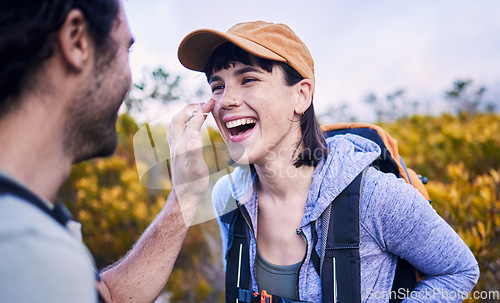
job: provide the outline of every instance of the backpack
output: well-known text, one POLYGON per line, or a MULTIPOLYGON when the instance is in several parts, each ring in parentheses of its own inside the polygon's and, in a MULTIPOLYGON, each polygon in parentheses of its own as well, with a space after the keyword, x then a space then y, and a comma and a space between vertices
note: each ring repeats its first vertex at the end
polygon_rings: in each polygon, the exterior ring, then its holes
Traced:
MULTIPOLYGON (((323 224, 322 250, 318 253, 315 248, 318 240, 317 233, 313 227, 313 246, 311 260, 316 270, 321 278, 323 302, 361 303, 361 288, 359 242, 359 201, 361 193, 361 183, 365 169, 329 206, 321 216, 323 224)), ((286 303, 301 302, 275 296, 264 291, 260 294, 249 291, 250 281, 248 221, 249 215, 245 207, 241 207, 236 200, 237 208, 221 216, 220 221, 229 224, 229 229, 226 256, 226 302, 281 302, 286 303)), ((340 123, 321 127, 326 137, 350 133, 358 135, 373 141, 381 148, 381 155, 370 164, 384 173, 392 173, 415 187, 430 202, 428 194, 424 186, 428 180, 405 166, 403 159, 398 155, 397 142, 388 133, 379 126, 361 123, 340 123)), ((416 282, 422 278, 420 273, 407 261, 398 257, 397 265, 392 290, 395 294, 407 294, 414 289, 416 282)), ((404 298, 391 296, 390 302, 401 302, 404 298)))

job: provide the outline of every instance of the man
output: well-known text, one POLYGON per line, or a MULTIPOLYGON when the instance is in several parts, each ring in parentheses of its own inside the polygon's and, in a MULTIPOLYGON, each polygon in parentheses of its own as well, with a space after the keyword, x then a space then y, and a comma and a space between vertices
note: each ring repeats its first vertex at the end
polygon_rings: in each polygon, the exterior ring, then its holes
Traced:
POLYGON ((51 0, 27 1, 5 0, 0 11, 0 285, 0 302, 95 302, 97 298, 96 285, 102 298, 108 302, 152 302, 163 289, 171 272, 201 194, 208 184, 208 170, 201 155, 202 140, 199 130, 214 101, 188 106, 175 117, 169 131, 172 161, 173 189, 163 209, 125 258, 96 277, 92 259, 83 245, 71 231, 64 213, 54 202, 60 187, 69 174, 73 164, 91 158, 113 154, 117 144, 115 125, 117 112, 131 84, 128 53, 133 41, 120 0, 51 0))

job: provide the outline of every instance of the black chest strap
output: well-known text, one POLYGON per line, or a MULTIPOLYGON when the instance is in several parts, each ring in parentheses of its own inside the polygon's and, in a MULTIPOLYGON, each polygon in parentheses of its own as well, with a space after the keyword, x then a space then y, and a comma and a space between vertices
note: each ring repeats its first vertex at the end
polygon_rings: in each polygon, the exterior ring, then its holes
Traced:
MULTIPOLYGON (((318 239, 316 231, 313 228, 313 237, 314 245, 311 257, 313 265, 321 278, 323 302, 331 302, 356 303, 361 302, 360 244, 360 221, 359 212, 363 175, 365 170, 340 194, 322 215, 322 229, 321 258, 315 250, 318 239), (324 237, 325 233, 329 237, 324 237)), ((392 289, 392 293, 400 293, 402 288, 406 294, 415 288, 416 283, 415 268, 405 260, 398 257, 397 266, 392 289)), ((390 297, 389 303, 399 303, 403 299, 390 297)))
POLYGON ((225 286, 226 298, 226 302, 236 302, 236 299, 239 298, 239 289, 250 289, 250 276, 249 253, 249 238, 246 223, 241 212, 246 212, 245 207, 240 207, 227 213, 221 217, 221 221, 230 225, 229 230, 226 257, 226 281, 225 286))
POLYGON ((323 234, 321 246, 321 258, 315 249, 318 238, 315 229, 313 232, 313 238, 314 244, 311 258, 314 266, 321 278, 322 292, 322 298, 324 303, 346 302, 357 303, 361 302, 360 254, 359 249, 360 245, 359 216, 360 196, 362 180, 364 172, 363 170, 331 204, 322 216, 322 230, 323 234))

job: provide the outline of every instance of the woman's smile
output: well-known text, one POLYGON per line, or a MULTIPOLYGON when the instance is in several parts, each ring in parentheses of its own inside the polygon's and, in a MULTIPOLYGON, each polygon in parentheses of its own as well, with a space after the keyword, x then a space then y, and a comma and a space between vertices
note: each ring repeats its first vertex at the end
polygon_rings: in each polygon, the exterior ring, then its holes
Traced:
POLYGON ((231 117, 226 117, 222 120, 226 123, 225 124, 229 138, 233 142, 239 142, 244 140, 248 138, 253 132, 257 124, 257 119, 252 117, 248 117, 230 116, 231 117))

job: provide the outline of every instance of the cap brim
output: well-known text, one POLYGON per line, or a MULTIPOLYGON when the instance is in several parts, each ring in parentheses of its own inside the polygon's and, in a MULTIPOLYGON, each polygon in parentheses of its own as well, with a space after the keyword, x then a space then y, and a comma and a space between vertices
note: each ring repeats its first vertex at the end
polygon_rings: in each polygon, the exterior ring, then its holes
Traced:
POLYGON ((231 34, 208 29, 195 30, 189 34, 182 40, 178 49, 178 57, 182 65, 189 69, 197 71, 204 72, 207 63, 214 50, 221 44, 225 42, 231 42, 244 50, 256 56, 263 58, 282 62, 286 62, 286 59, 266 48, 256 43, 241 37, 231 34))

